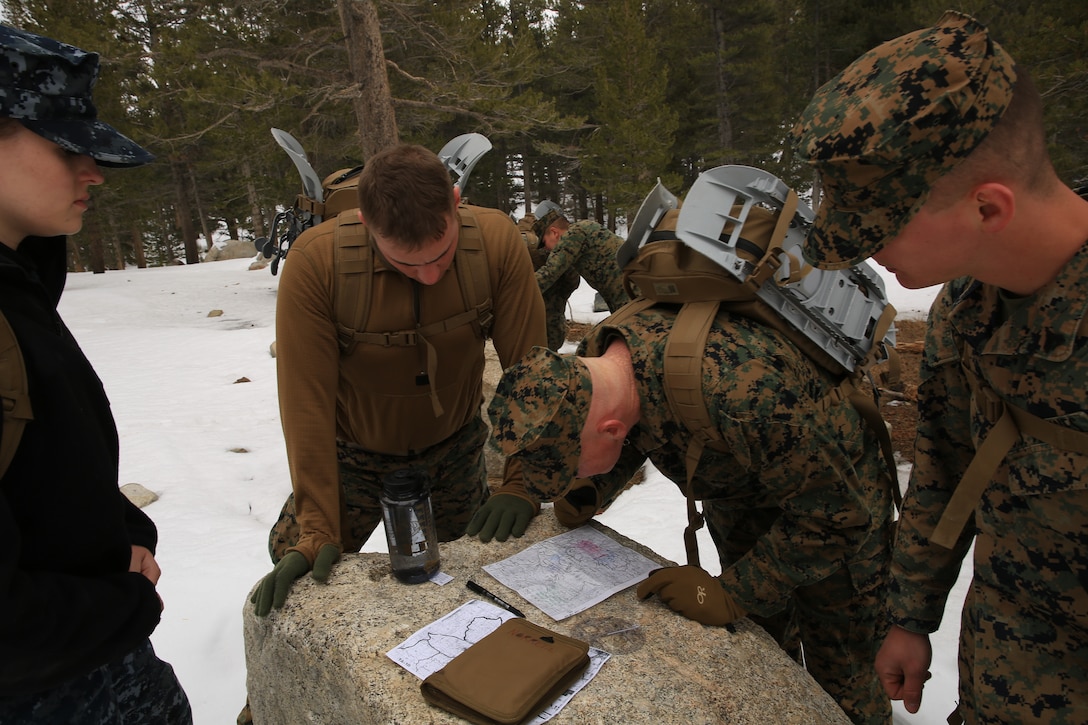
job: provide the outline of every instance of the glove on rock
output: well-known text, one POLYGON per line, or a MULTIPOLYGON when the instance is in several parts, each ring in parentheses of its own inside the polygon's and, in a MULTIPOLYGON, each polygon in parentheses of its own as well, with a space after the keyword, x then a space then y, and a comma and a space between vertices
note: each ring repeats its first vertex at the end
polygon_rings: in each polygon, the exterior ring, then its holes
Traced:
POLYGON ((650 572, 646 580, 639 584, 636 591, 638 598, 644 600, 656 593, 667 606, 686 617, 706 625, 719 626, 731 623, 747 614, 725 591, 719 580, 700 568, 691 565, 656 569, 650 572))

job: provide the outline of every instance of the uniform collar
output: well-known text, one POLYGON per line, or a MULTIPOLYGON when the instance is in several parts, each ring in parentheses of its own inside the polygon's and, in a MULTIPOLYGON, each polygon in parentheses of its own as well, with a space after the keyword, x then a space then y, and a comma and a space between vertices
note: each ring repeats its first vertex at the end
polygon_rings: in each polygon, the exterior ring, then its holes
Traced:
POLYGON ((1054 362, 1065 361, 1073 352, 1078 333, 1088 312, 1088 242, 1064 266, 1053 280, 1017 305, 1011 307, 1007 319, 1002 319, 1003 304, 998 287, 975 282, 969 285, 957 300, 951 313, 950 321, 964 338, 986 339, 982 354, 1011 355, 1028 355, 1054 362))

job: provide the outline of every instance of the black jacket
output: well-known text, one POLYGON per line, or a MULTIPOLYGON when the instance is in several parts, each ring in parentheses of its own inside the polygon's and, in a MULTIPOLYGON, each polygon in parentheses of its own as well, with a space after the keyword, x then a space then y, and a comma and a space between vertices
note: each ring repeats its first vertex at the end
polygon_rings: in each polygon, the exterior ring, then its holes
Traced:
POLYGON ((33 414, 10 467, 0 482, 0 706, 4 695, 26 694, 45 689, 125 655, 148 637, 159 621, 161 606, 153 585, 141 574, 128 572, 133 544, 154 550, 158 535, 152 521, 121 494, 118 488, 118 440, 116 428, 101 381, 55 310, 66 278, 65 240, 61 238, 27 238, 16 252, 0 243, 0 308, 14 329, 26 366, 33 414))

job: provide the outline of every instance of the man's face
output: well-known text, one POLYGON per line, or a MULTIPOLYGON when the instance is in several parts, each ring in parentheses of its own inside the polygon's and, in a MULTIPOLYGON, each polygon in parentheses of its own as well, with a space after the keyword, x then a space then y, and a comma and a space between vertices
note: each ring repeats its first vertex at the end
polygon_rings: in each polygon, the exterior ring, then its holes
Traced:
POLYGON ((895 275, 900 284, 909 289, 917 289, 943 283, 972 273, 977 263, 977 237, 969 222, 969 211, 961 202, 937 211, 928 201, 890 242, 872 256, 873 260, 895 275))
POLYGON ((564 232, 559 227, 551 226, 545 231, 543 239, 545 247, 550 251, 557 245, 564 232))
POLYGON ((441 236, 424 244, 416 250, 407 250, 370 228, 371 236, 385 260, 404 275, 425 285, 433 285, 442 278, 453 262, 459 236, 459 223, 455 213, 449 212, 445 229, 441 236))

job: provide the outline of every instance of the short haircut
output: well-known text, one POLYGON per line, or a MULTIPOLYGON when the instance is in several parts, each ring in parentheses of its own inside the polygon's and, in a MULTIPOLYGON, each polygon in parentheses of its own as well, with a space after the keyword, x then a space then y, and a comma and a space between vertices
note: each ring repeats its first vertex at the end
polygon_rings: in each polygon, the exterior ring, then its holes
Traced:
POLYGON ((988 182, 1008 183, 1015 181, 1031 192, 1049 193, 1058 181, 1047 152, 1041 95, 1027 70, 1018 64, 1011 101, 1001 118, 988 135, 962 162, 934 184, 931 196, 935 206, 943 208, 980 184, 988 182))
POLYGON ((367 226, 405 249, 416 250, 444 235, 451 216, 455 211, 455 199, 452 179, 448 170, 436 154, 419 145, 402 144, 380 152, 367 161, 360 175, 358 186, 360 212, 367 226))

